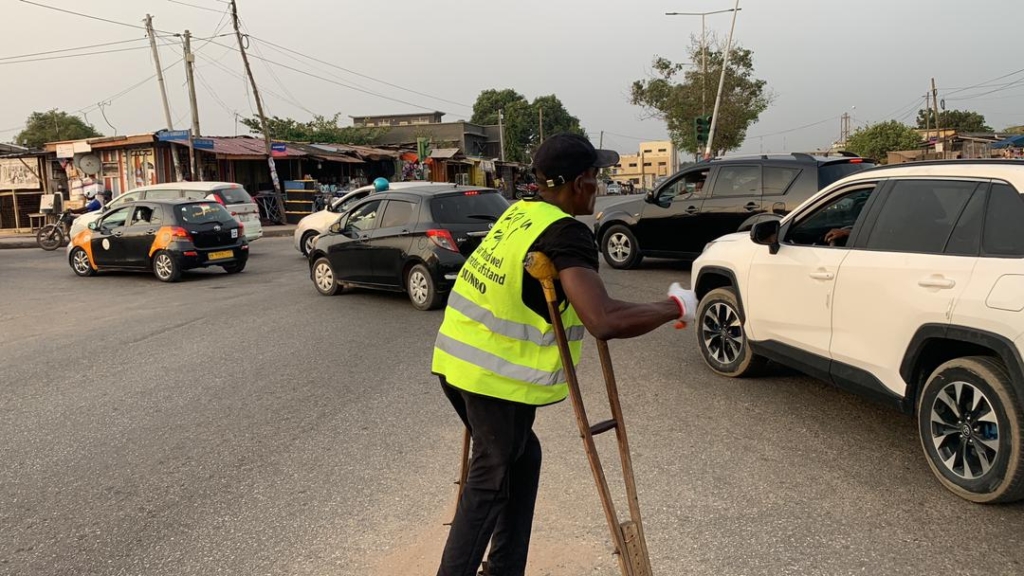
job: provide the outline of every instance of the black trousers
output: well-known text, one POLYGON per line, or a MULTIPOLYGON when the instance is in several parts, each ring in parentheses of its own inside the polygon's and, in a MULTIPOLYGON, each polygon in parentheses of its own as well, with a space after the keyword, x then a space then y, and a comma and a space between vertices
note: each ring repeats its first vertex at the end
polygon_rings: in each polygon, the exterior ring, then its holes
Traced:
POLYGON ((537 407, 467 393, 451 386, 441 376, 441 387, 472 436, 472 454, 467 480, 451 527, 437 576, 476 576, 489 541, 491 546, 488 556, 488 575, 493 576, 522 576, 525 572, 542 458, 539 440, 532 430, 537 407))

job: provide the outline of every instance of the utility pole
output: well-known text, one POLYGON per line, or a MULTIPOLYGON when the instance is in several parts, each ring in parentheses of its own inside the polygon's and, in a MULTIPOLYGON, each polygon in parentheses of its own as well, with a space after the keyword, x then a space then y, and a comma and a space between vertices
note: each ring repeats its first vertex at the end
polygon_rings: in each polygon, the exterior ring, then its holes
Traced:
POLYGON ((712 120, 705 151, 705 160, 712 158, 713 142, 719 118, 718 118, 724 85, 725 78, 727 71, 731 49, 737 14, 739 10, 739 0, 735 0, 735 4, 732 13, 732 22, 723 61, 718 90, 712 115, 712 120))
POLYGON ((939 106, 937 96, 937 92, 935 80, 933 77, 931 83, 932 96, 933 100, 935 117, 936 141, 936 148, 941 144, 943 145, 943 158, 945 158, 944 140, 941 135, 941 128, 939 106))
POLYGON ((185 30, 183 35, 184 41, 184 62, 186 69, 186 75, 189 93, 192 123, 189 136, 190 168, 191 175, 193 180, 203 181, 201 171, 198 167, 194 144, 194 140, 200 133, 193 69, 194 60, 194 56, 191 51, 191 35, 189 30, 185 30))
POLYGON ((499 108, 498 114, 499 134, 500 152, 499 157, 502 162, 506 161, 505 160, 505 147, 503 125, 503 110, 499 108))
MULTIPOLYGON (((162 100, 167 130, 173 130, 173 123, 170 111, 156 40, 152 25, 152 19, 151 15, 147 14, 144 20, 156 69, 157 78, 162 100)), ((171 147, 172 159, 176 181, 182 181, 182 175, 178 153, 178 147, 172 143, 171 147)))
POLYGON ((539 124, 539 141, 542 142, 544 141, 543 117, 543 108, 539 106, 538 110, 539 118, 538 122, 539 124))
POLYGON ((851 118, 850 114, 847 112, 842 115, 841 120, 841 128, 840 145, 845 149, 850 133, 850 124, 851 118))
POLYGON ((268 164, 275 193, 276 202, 279 215, 278 223, 282 224, 286 223, 284 200, 272 152, 272 145, 262 101, 256 83, 252 74, 239 26, 236 1, 230 0, 232 15, 233 25, 247 76, 249 78, 261 123, 268 160, 268 164))

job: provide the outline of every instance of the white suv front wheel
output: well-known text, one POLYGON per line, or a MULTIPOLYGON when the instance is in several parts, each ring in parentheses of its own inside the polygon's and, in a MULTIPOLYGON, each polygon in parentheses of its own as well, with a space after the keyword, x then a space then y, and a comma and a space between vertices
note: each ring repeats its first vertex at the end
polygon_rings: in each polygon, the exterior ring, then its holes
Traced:
POLYGON ((698 306, 695 318, 695 334, 701 354, 707 364, 714 372, 727 377, 741 377, 753 375, 767 363, 766 359, 753 353, 745 334, 739 308, 737 294, 730 288, 718 288, 705 295, 698 306))
POLYGON ((917 414, 920 439, 931 469, 944 486, 962 498, 979 503, 999 503, 1015 501, 1024 497, 1024 464, 1022 460, 1021 431, 1024 426, 1024 416, 1010 376, 1002 363, 992 357, 965 357, 948 361, 937 368, 928 379, 918 399, 917 414))

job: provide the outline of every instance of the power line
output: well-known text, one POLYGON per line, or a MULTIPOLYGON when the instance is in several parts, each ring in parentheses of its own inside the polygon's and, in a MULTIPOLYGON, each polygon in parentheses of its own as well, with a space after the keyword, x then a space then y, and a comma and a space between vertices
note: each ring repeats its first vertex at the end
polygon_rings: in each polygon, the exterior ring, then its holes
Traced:
POLYGON ((114 53, 138 50, 145 49, 149 49, 149 46, 140 46, 138 47, 124 48, 81 53, 57 56, 50 56, 46 57, 11 61, 6 61, 0 62, 0 66, 45 61, 63 59, 74 58, 86 56, 114 53))
MULTIPOLYGON (((373 96, 421 109, 434 111, 434 108, 421 105, 360 88, 334 80, 320 76, 288 65, 255 55, 249 55, 253 58, 261 60, 292 71, 304 75, 346 88, 373 96)), ((456 117, 467 118, 463 115, 451 114, 456 117)), ((215 42, 212 43, 226 48, 225 45, 215 42)))
POLYGON ((134 42, 145 41, 147 38, 137 38, 133 39, 82 46, 73 48, 69 48, 33 53, 10 56, 0 57, 0 61, 5 60, 11 60, 41 56, 65 52, 69 52, 88 49, 128 43, 134 42))
MULTIPOLYGON (((317 116, 318 114, 296 102, 266 88, 262 89, 269 94, 277 98, 283 102, 290 104, 308 113, 313 116, 317 116)), ((233 71, 217 61, 204 56, 203 58, 210 64, 214 65, 223 71, 238 79, 245 81, 246 79, 241 75, 233 71)), ((249 94, 247 90, 246 95, 246 99, 249 104, 251 113, 255 113, 252 109, 251 102, 249 102, 249 94)))
POLYGON ((1002 88, 991 90, 977 94, 956 98, 944 98, 944 100, 957 101, 972 100, 987 95, 1004 91, 1018 85, 1024 84, 1024 77, 1013 82, 1004 84, 1002 88))
POLYGON ((839 116, 832 116, 834 117, 827 118, 820 121, 789 129, 775 132, 750 136, 746 138, 761 138, 780 135, 802 130, 820 125, 828 122, 832 122, 841 117, 839 116))
MULTIPOLYGON (((103 22, 143 30, 147 30, 144 26, 112 20, 100 17, 51 6, 29 0, 19 0, 20 2, 55 11, 65 13, 103 22)), ((155 30, 163 34, 174 34, 171 32, 155 30)))
POLYGON ((981 87, 982 85, 1016 75, 1020 73, 1024 72, 1024 68, 1017 70, 992 79, 981 82, 981 83, 963 88, 960 88, 944 94, 944 96, 947 96, 961 92, 975 88, 981 87))
POLYGON ((395 88, 432 99, 466 108, 472 110, 472 106, 408 88, 348 69, 343 67, 302 53, 273 43, 263 39, 250 35, 250 37, 258 41, 287 52, 290 52, 316 62, 342 70, 351 74, 358 76, 395 88))
POLYGON ((237 113, 237 111, 230 109, 216 93, 216 92, 207 82, 199 70, 195 69, 194 71, 196 76, 200 83, 211 97, 227 112, 232 115, 237 113))
POLYGON ((197 5, 184 2, 177 0, 166 0, 169 2, 186 6, 198 9, 203 10, 214 12, 220 12, 222 11, 212 8, 197 5))

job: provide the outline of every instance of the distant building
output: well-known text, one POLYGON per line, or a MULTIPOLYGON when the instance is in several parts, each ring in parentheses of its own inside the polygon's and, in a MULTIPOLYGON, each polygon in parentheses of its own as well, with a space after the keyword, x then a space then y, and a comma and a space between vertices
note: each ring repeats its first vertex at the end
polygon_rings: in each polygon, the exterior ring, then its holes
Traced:
POLYGON ((371 116, 351 116, 354 126, 359 127, 387 127, 413 125, 434 124, 441 123, 444 112, 436 111, 419 113, 371 116))
POLYGON ((641 143, 637 154, 621 155, 619 163, 611 169, 611 179, 620 182, 631 182, 638 187, 650 189, 654 187, 656 182, 677 172, 680 168, 678 151, 671 141, 651 141, 641 143))

